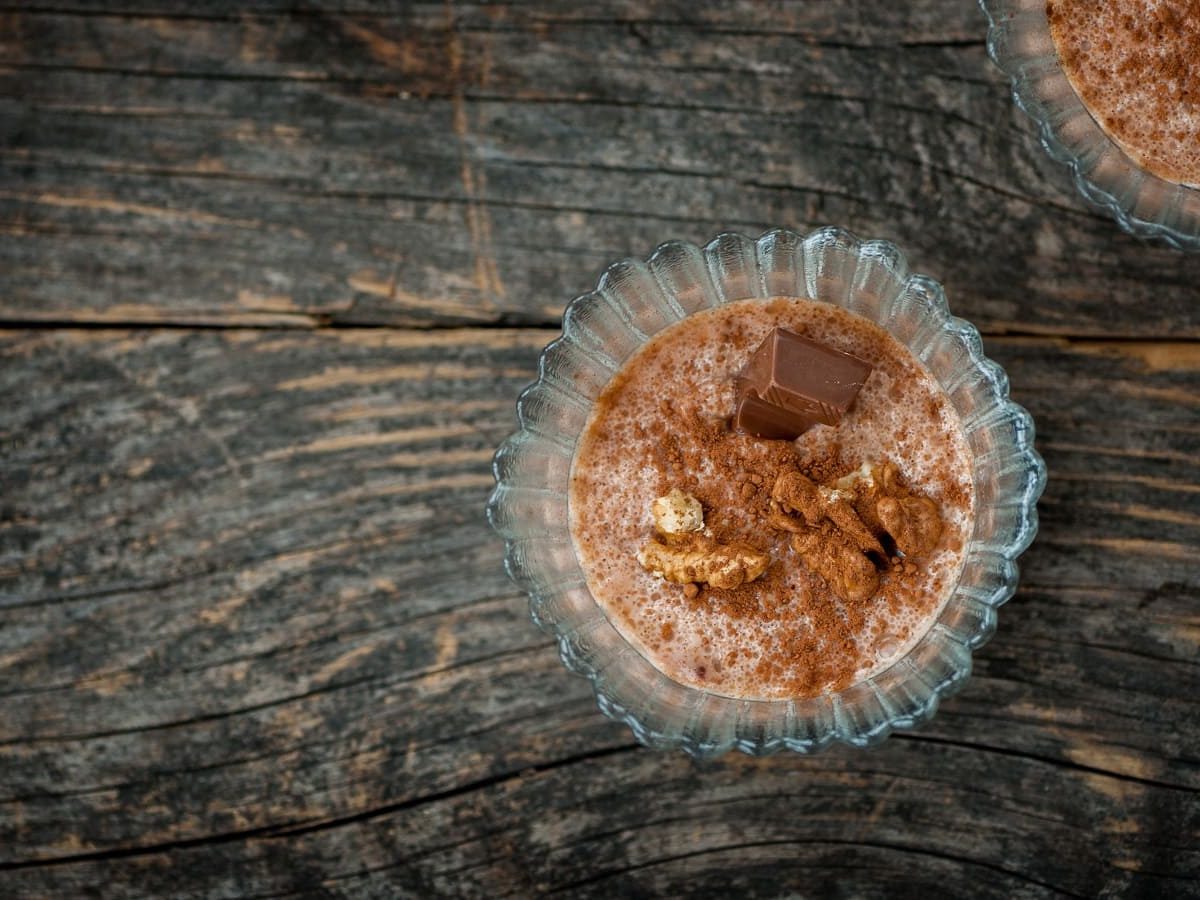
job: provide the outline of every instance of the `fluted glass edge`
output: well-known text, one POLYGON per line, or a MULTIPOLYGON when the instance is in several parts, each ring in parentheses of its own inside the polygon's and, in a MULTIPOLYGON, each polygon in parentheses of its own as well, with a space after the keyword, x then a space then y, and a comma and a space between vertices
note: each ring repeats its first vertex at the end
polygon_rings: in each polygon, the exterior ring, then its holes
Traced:
POLYGON ((646 260, 625 260, 609 267, 594 290, 571 301, 564 314, 562 334, 540 354, 537 380, 522 392, 516 404, 520 428, 498 448, 493 466, 496 485, 487 504, 488 520, 506 542, 505 567, 513 581, 529 594, 532 620, 556 639, 565 666, 590 680, 602 712, 627 724, 640 742, 652 747, 681 749, 699 758, 735 749, 755 756, 783 750, 813 752, 838 742, 860 747, 874 745, 896 728, 911 728, 932 715, 941 699, 960 687, 971 672, 971 652, 987 641, 996 626, 996 609, 1012 596, 1018 581, 1016 559, 1037 534, 1036 503, 1045 485, 1045 467, 1034 446, 1034 426, 1027 412, 1009 399, 1007 376, 985 356, 977 329, 950 314, 941 285, 927 276, 910 273, 902 252, 887 241, 863 241, 844 229, 827 226, 804 235, 785 229, 770 230, 756 240, 734 233, 721 234, 703 248, 679 240, 663 244, 646 260), (977 505, 975 531, 967 547, 962 577, 934 626, 907 655, 878 675, 833 694, 805 700, 739 700, 679 685, 658 671, 617 633, 589 592, 568 532, 567 499, 571 460, 594 399, 625 360, 657 332, 692 313, 740 299, 797 296, 840 305, 885 327, 914 353, 941 384, 958 413, 974 457, 977 505))
POLYGON ((1045 12, 1045 0, 978 0, 988 20, 987 47, 991 59, 1010 79, 1013 101, 1035 124, 1042 146, 1053 159, 1067 166, 1078 191, 1089 203, 1111 215, 1125 232, 1138 237, 1158 239, 1179 250, 1200 251, 1200 190, 1169 182, 1142 168, 1103 130, 1071 87, 1058 61, 1045 12))

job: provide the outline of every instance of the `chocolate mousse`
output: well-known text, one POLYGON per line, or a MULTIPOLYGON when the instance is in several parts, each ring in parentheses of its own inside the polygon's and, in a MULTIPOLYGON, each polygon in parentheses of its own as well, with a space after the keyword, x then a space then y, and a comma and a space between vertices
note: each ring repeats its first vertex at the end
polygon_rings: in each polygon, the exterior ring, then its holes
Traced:
POLYGON ((1193 187, 1200 186, 1200 0, 1047 0, 1046 15, 1062 69, 1087 109, 1110 137, 1143 168, 1166 180, 1193 187))
POLYGON ((769 699, 806 697, 841 689, 885 669, 907 652, 931 626, 957 581, 972 523, 974 501, 971 455, 955 413, 938 383, 904 346, 873 323, 835 306, 794 298, 741 301, 691 316, 659 333, 629 359, 601 394, 575 452, 569 494, 570 530, 589 588, 618 631, 664 674, 680 683, 731 697, 769 699))

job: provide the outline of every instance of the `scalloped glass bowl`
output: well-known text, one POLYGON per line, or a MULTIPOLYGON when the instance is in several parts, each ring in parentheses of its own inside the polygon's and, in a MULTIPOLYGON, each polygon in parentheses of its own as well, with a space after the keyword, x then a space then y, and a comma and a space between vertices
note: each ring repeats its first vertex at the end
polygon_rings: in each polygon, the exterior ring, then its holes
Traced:
POLYGON ((1177 249, 1200 250, 1200 190, 1169 182, 1141 168, 1099 125, 1078 96, 1060 66, 1047 19, 1044 0, 978 0, 989 21, 987 44, 991 59, 1010 77, 1014 102, 1036 123, 1042 144, 1052 158, 1069 166, 1078 191, 1092 204, 1112 214, 1122 229, 1135 236, 1159 238, 1177 249))
POLYGON ((835 741, 863 747, 883 739, 893 728, 908 728, 934 714, 939 698, 961 685, 971 671, 971 652, 988 640, 996 625, 996 608, 1014 594, 1018 576, 1015 561, 1037 531, 1036 503, 1045 483, 1045 466, 1033 446, 1034 428, 1028 412, 1009 400, 1007 376, 982 354, 980 335, 972 325, 950 315, 941 286, 926 276, 910 274, 903 254, 889 242, 862 241, 842 229, 826 228, 803 235, 788 230, 773 230, 756 239, 724 233, 703 248, 679 241, 661 245, 646 261, 626 260, 608 268, 595 290, 572 301, 564 313, 562 335, 547 346, 539 359, 539 378, 522 393, 517 404, 520 429, 502 444, 493 460, 496 485, 486 509, 492 526, 505 538, 507 573, 530 595, 533 620, 557 639, 564 665, 591 680, 601 711, 628 724, 639 741, 656 748, 680 748, 696 756, 712 756, 734 748, 752 754, 817 751, 835 741), (739 700, 680 685, 663 675, 618 633, 589 592, 569 535, 567 491, 574 449, 597 396, 626 359, 656 333, 694 312, 742 299, 794 296, 840 305, 881 325, 909 348, 939 381, 958 413, 974 456, 977 515, 960 579, 937 620, 912 651, 878 675, 838 693, 800 700, 739 700))

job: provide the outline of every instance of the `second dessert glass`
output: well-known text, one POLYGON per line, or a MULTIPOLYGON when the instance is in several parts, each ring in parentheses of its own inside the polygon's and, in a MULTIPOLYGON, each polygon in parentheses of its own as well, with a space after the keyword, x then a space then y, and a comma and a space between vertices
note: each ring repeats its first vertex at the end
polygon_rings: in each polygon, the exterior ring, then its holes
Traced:
POLYGON ((1090 202, 1112 214, 1122 229, 1135 236, 1160 238, 1177 249, 1200 250, 1200 190, 1165 180, 1139 166, 1101 127, 1078 96, 1061 67, 1047 17, 1045 0, 978 0, 989 21, 987 44, 991 59, 1010 77, 1014 101, 1037 125, 1041 142, 1051 157, 1069 166, 1079 192, 1090 202))
POLYGON ((1017 585, 1016 558, 1034 538, 1037 528, 1036 502, 1045 484, 1045 466, 1033 446, 1034 428, 1027 411, 1009 400, 1006 374, 983 355, 980 335, 971 324, 950 315, 941 285, 926 276, 910 274, 903 254, 890 242, 861 240, 839 228, 822 228, 806 235, 775 229, 754 240, 738 234, 722 234, 703 248, 682 241, 661 245, 646 261, 628 260, 611 265, 594 290, 571 301, 564 314, 562 335, 541 354, 538 380, 521 394, 517 406, 520 429, 502 444, 493 461, 496 484, 487 507, 490 522, 506 540, 506 569, 530 597, 533 620, 557 639, 565 666, 590 679, 602 712, 628 724, 639 741, 655 748, 680 748, 695 756, 713 756, 734 748, 752 754, 817 751, 835 741, 863 747, 932 716, 940 698, 963 683, 971 671, 971 652, 992 636, 998 607, 1011 597, 1017 585), (653 335, 692 313, 741 299, 792 296, 837 304, 880 325, 905 345, 939 382, 959 416, 973 456, 977 514, 960 579, 933 626, 908 653, 883 672, 839 692, 798 700, 743 700, 680 685, 660 672, 619 634, 590 593, 577 560, 568 525, 568 487, 574 450, 597 397, 622 364, 653 335))

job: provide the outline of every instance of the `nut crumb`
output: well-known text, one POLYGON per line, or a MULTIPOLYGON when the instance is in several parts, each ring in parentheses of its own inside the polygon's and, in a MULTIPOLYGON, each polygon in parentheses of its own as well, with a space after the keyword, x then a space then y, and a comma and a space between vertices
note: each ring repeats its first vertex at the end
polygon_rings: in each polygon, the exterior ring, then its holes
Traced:
POLYGON ((704 526, 703 507, 695 497, 674 487, 669 493, 653 501, 651 511, 657 530, 666 537, 701 531, 704 526))

